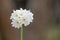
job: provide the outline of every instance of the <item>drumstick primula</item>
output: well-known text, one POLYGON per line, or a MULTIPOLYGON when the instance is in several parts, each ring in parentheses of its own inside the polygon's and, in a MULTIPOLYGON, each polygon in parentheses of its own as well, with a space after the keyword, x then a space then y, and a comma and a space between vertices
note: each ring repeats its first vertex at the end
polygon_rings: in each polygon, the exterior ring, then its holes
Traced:
MULTIPOLYGON (((24 26, 26 26, 30 24, 33 20, 33 13, 29 10, 24 9, 20 8, 19 10, 13 10, 13 14, 12 12, 10 18, 12 22, 11 21, 12 27, 18 28, 19 30, 19 28, 24 29, 22 28, 24 24, 24 26)), ((23 30, 21 30, 21 40, 22 40, 22 37, 23 33, 22 35, 23 31, 22 33, 23 30)))

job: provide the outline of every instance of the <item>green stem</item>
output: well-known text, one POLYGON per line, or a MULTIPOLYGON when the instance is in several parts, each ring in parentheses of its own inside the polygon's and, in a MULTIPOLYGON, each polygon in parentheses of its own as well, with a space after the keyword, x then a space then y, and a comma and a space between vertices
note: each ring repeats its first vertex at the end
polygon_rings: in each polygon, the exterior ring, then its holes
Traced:
POLYGON ((20 34, 21 38, 20 40, 23 40, 23 27, 21 27, 21 36, 20 34))

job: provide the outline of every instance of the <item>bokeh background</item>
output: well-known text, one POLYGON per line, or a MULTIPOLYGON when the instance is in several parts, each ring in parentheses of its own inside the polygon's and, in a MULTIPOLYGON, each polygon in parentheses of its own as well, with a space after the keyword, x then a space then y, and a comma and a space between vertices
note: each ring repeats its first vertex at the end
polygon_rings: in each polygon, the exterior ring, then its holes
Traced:
POLYGON ((11 15, 13 8, 14 10, 22 8, 24 9, 31 10, 32 13, 33 11, 34 17, 33 24, 32 22, 29 26, 25 27, 24 28, 24 33, 23 40, 60 40, 60 0, 0 0, 0 40, 19 40, 20 37, 19 36, 20 30, 13 28, 11 25, 10 15, 11 15))

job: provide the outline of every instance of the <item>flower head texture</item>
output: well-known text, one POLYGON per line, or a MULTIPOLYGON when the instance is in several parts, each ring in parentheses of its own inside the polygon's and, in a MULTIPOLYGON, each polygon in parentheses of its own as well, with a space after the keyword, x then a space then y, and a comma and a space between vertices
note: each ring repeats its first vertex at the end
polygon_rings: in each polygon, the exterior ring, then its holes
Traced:
POLYGON ((21 7, 20 10, 13 10, 13 14, 12 12, 10 19, 12 20, 11 24, 13 25, 11 26, 19 29, 21 26, 22 28, 22 25, 26 26, 30 24, 33 20, 33 16, 32 12, 29 11, 31 10, 28 10, 24 9, 24 11, 21 7))

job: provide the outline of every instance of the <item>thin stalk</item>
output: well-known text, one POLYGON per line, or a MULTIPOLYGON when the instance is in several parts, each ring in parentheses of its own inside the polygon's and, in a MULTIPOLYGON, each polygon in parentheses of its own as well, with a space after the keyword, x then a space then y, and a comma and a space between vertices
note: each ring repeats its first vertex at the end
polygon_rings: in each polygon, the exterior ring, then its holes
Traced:
POLYGON ((21 36, 20 40, 23 40, 23 27, 21 27, 21 31, 20 34, 21 32, 20 38, 21 36))

